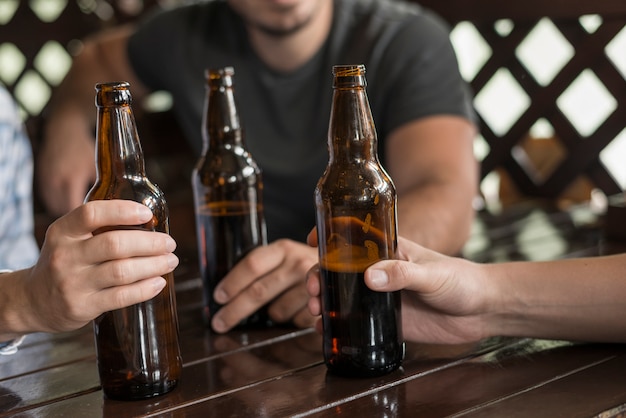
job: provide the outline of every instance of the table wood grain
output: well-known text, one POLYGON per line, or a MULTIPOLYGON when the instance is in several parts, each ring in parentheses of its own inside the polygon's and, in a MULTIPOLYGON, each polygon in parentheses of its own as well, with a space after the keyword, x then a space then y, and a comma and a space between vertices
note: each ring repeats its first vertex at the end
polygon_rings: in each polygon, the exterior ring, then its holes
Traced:
MULTIPOLYGON (((98 380, 92 328, 88 326, 71 333, 30 335, 14 356, 0 356, 0 416, 37 417, 317 417, 612 417, 625 416, 626 406, 626 345, 510 338, 492 338, 472 344, 456 345, 431 345, 407 343, 406 359, 399 370, 378 378, 355 379, 333 376, 326 371, 321 352, 321 337, 314 330, 280 326, 264 329, 236 330, 224 335, 214 334, 204 326, 201 316, 201 282, 191 274, 176 279, 181 348, 184 366, 179 386, 168 394, 147 400, 126 402, 109 400, 103 396, 98 380)), ((603 237, 600 219, 588 211, 566 213, 533 207, 497 214, 481 214, 463 256, 480 262, 590 256, 626 251, 624 243, 608 242, 603 237)))

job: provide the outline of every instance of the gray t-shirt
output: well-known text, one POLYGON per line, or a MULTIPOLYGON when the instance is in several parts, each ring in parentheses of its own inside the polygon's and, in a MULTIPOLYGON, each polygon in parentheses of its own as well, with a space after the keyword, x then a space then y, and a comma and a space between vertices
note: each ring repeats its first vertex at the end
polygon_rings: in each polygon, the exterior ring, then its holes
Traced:
POLYGON ((368 95, 378 135, 379 157, 384 166, 384 143, 387 135, 402 124, 428 115, 449 114, 474 119, 469 90, 459 73, 447 26, 436 16, 414 4, 388 0, 336 0, 331 34, 321 49, 307 64, 288 74, 274 72, 263 64, 251 48, 242 19, 222 0, 215 0, 160 12, 145 20, 130 40, 128 53, 134 69, 142 81, 151 89, 170 91, 174 100, 174 109, 185 135, 198 155, 202 148, 201 125, 205 96, 204 69, 231 66, 235 69, 235 93, 245 131, 245 140, 252 155, 263 171, 265 213, 270 241, 284 237, 302 241, 315 223, 313 194, 315 186, 328 161, 327 132, 332 96, 332 66, 338 64, 365 64, 368 84, 368 95))

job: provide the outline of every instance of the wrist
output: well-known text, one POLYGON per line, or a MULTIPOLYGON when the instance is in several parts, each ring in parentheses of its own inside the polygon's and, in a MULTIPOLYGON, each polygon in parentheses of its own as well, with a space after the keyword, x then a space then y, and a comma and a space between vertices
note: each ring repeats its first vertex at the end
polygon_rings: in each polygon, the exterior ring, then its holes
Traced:
MULTIPOLYGON (((26 336, 22 335, 15 338, 5 341, 0 341, 0 355, 8 355, 15 354, 17 351, 19 346, 23 341, 26 336)), ((0 275, 7 273, 12 273, 12 270, 5 269, 0 269, 0 275)), ((1 281, 1 276, 0 279, 1 281)))
POLYGON ((517 325, 520 319, 515 313, 516 309, 513 307, 518 303, 516 293, 514 287, 509 286, 509 277, 507 268, 500 264, 479 264, 479 275, 482 279, 483 297, 482 315, 483 319, 483 329, 486 337, 503 336, 514 336, 517 325))

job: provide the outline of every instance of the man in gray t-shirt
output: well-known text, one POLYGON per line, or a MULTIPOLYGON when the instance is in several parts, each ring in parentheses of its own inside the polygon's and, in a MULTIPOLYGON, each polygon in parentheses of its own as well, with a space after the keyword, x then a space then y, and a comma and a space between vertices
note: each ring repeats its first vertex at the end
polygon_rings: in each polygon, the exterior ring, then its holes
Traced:
POLYGON ((471 203, 477 188, 477 166, 472 153, 472 140, 475 132, 470 94, 461 78, 446 26, 435 16, 414 4, 388 0, 214 0, 155 13, 135 28, 122 28, 86 43, 65 80, 49 120, 41 170, 52 197, 45 198, 49 206, 65 210, 77 204, 57 186, 63 182, 81 190, 94 169, 80 162, 93 148, 93 140, 77 130, 77 118, 87 124, 94 114, 90 106, 95 81, 106 79, 130 80, 136 100, 152 90, 167 90, 173 95, 175 112, 191 145, 199 154, 201 147, 201 122, 205 92, 204 69, 228 66, 235 67, 235 89, 250 151, 264 171, 264 200, 270 245, 253 252, 228 275, 214 295, 218 301, 227 304, 211 322, 215 331, 227 330, 268 300, 275 299, 269 311, 276 321, 292 320, 303 327, 312 323, 305 308, 307 297, 304 287, 304 274, 317 260, 317 252, 303 243, 314 222, 313 190, 328 161, 326 137, 332 92, 332 64, 366 64, 370 103, 379 137, 379 157, 395 182, 399 198, 398 208, 399 234, 446 254, 457 252, 466 240, 473 214, 471 203), (72 172, 64 175, 61 161, 72 161, 72 172), (51 152, 53 145, 64 153, 51 152))

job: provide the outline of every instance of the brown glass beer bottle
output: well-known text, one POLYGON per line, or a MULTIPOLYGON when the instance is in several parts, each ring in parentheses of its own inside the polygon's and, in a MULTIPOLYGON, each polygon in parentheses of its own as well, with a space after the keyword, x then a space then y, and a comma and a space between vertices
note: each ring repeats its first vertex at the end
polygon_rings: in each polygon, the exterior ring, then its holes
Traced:
MULTIPOLYGON (((216 286, 239 260, 254 248, 266 244, 266 228, 263 211, 262 196, 263 183, 261 170, 247 150, 234 95, 234 71, 232 67, 206 71, 207 92, 202 130, 203 138, 203 152, 192 173, 200 268, 204 292, 204 318, 207 324, 221 306, 214 300, 213 293, 216 286)), ((262 308, 239 324, 246 326, 261 326, 270 324, 266 308, 262 308)))
POLYGON ((361 65, 339 65, 333 67, 333 97, 328 134, 329 162, 315 189, 315 198, 321 281, 321 292, 323 331, 323 353, 329 371, 338 375, 361 377, 381 375, 397 369, 401 364, 404 354, 404 345, 401 328, 400 292, 384 293, 372 291, 364 283, 364 270, 378 260, 395 258, 397 248, 396 193, 393 183, 380 164, 377 155, 377 136, 366 92, 365 66, 361 65))
MULTIPOLYGON (((166 287, 153 299, 125 308, 104 313, 94 320, 94 326, 98 366, 102 387, 106 396, 114 399, 129 400, 147 398, 167 393, 177 385, 181 373, 182 365, 178 339, 178 325, 173 272, 163 276, 167 282, 166 287)), ((134 228, 169 233, 169 216, 167 204, 161 190, 146 177, 143 155, 131 106, 131 95, 128 82, 113 82, 96 84, 97 127, 96 132, 96 157, 97 179, 84 201, 116 199, 134 200, 148 206, 153 212, 152 221, 134 228)))

